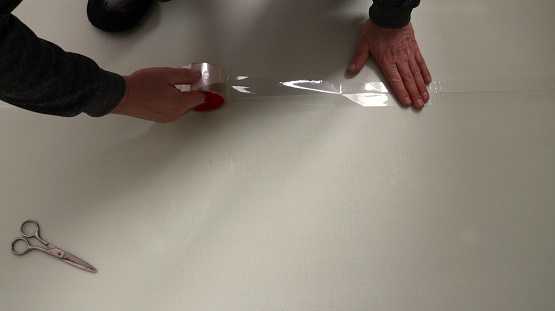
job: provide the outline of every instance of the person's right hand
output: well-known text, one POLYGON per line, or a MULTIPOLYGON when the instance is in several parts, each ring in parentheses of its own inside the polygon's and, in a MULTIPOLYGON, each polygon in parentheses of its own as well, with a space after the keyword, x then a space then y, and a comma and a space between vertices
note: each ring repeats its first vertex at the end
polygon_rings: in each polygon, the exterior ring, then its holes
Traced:
POLYGON ((196 83, 202 75, 198 71, 182 68, 158 67, 160 68, 148 68, 139 70, 128 76, 124 76, 126 83, 125 95, 121 101, 111 113, 124 115, 153 121, 161 123, 167 123, 176 121, 196 106, 203 103, 205 99, 205 95, 201 92, 196 91, 182 92, 175 87, 175 85, 196 83))
POLYGON ((363 32, 359 40, 357 51, 347 71, 352 74, 358 73, 364 66, 370 55, 374 58, 384 73, 385 77, 399 101, 405 106, 412 106, 420 110, 430 98, 426 85, 432 82, 432 78, 430 73, 418 46, 415 36, 413 27, 411 23, 399 29, 388 29, 377 26, 369 18, 364 27, 363 32))

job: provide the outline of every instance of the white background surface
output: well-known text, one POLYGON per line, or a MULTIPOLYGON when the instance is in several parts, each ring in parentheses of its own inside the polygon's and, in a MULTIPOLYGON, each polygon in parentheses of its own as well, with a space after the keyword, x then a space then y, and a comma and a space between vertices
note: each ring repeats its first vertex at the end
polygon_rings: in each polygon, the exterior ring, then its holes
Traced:
MULTIPOLYGON (((341 97, 317 95, 274 97, 238 97, 218 111, 192 114, 172 125, 161 125, 120 116, 61 118, 34 114, 5 105, 0 107, 0 310, 555 310, 555 142, 554 61, 555 5, 553 1, 482 1, 426 0, 412 15, 419 42, 435 81, 447 87, 432 93, 432 103, 421 112, 397 107, 363 108, 341 97), (100 272, 91 275, 36 251, 20 258, 11 254, 8 247, 26 218, 39 221, 44 239, 92 263, 100 272)), ((148 66, 180 66, 197 60, 220 64, 233 76, 242 75, 296 79, 340 79, 347 67, 370 1, 294 0, 175 1, 155 6, 145 23, 134 31, 111 36, 94 29, 85 18, 86 1, 51 1, 25 0, 14 13, 40 36, 68 50, 88 55, 106 69, 123 74, 148 66)), ((352 81, 381 81, 374 62, 352 81)))

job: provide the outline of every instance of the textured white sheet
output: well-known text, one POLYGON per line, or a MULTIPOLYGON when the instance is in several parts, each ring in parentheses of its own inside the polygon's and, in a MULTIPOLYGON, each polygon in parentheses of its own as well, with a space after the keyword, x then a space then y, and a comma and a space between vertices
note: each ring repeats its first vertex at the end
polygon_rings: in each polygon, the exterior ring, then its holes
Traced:
MULTIPOLYGON (((432 94, 432 103, 421 112, 396 107, 362 108, 342 97, 319 95, 237 98, 219 111, 192 114, 175 124, 161 125, 119 116, 95 119, 84 116, 68 119, 38 115, 3 105, 0 111, 0 310, 555 310, 555 140, 554 64, 555 2, 548 0, 518 1, 510 0, 425 0, 412 16, 419 43, 436 82, 447 86, 432 94), (17 258, 8 249, 22 222, 30 218, 40 222, 43 238, 92 263, 99 271, 96 275, 83 272, 38 252, 17 258)), ((257 0, 176 0, 157 6, 144 24, 134 32, 109 36, 90 27, 85 15, 86 1, 55 0, 51 1, 25 0, 14 13, 41 36, 68 50, 89 55, 105 68, 123 74, 148 66, 179 66, 195 61, 208 61, 225 67, 230 74, 293 79, 340 79, 349 61, 369 4, 366 0, 339 1, 257 0)), ((382 80, 375 65, 371 62, 353 82, 382 80)))

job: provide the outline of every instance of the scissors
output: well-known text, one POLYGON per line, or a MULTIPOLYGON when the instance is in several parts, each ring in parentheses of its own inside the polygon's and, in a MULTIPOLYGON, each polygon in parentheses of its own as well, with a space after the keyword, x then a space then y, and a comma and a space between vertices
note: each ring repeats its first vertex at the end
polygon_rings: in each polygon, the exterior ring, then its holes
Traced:
POLYGON ((94 273, 98 272, 93 266, 81 259, 73 255, 58 248, 52 244, 45 241, 40 237, 39 232, 39 226, 37 222, 33 220, 26 220, 21 226, 20 231, 23 237, 19 237, 14 240, 11 245, 11 249, 12 253, 19 256, 24 254, 31 250, 38 250, 46 253, 58 258, 67 263, 81 269, 94 273), (46 248, 33 246, 29 243, 29 238, 37 238, 40 242, 46 246, 46 248), (26 234, 24 228, 26 224, 33 224, 36 228, 32 234, 26 234), (17 243, 26 245, 24 250, 18 251, 15 249, 17 243), (21 243, 21 241, 25 243, 21 243))

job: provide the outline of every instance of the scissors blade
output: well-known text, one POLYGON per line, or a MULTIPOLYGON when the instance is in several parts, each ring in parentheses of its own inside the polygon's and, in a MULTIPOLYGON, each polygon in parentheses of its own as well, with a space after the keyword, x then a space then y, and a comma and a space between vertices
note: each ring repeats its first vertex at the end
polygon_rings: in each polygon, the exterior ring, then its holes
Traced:
POLYGON ((65 253, 62 258, 59 258, 69 264, 81 269, 85 270, 89 272, 96 273, 97 269, 85 261, 73 255, 66 252, 65 253))

